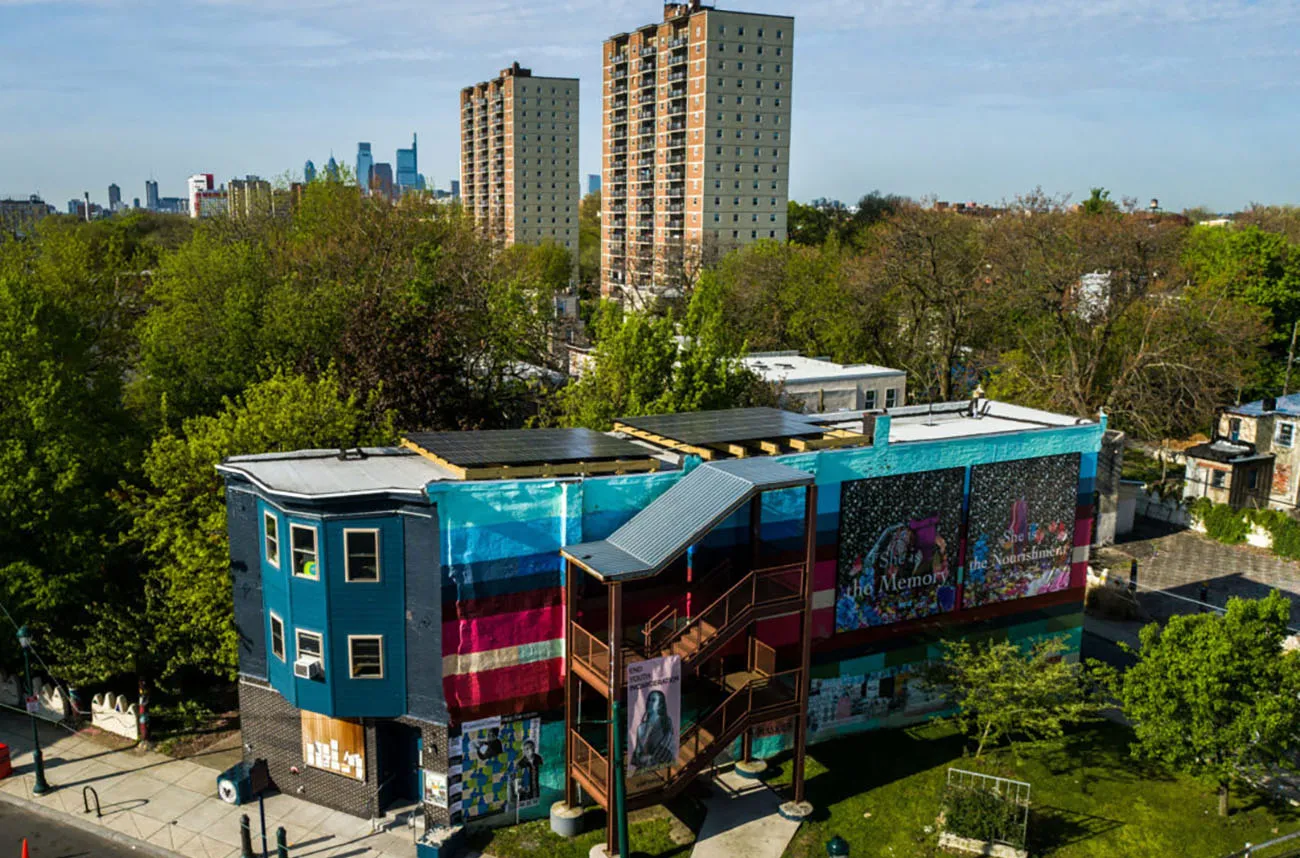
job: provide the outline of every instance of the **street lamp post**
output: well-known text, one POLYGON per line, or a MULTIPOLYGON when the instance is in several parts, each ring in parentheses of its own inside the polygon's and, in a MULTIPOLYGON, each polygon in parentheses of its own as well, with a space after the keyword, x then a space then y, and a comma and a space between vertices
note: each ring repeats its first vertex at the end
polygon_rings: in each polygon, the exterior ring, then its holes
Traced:
MULTIPOLYGON (((38 730, 38 723, 35 712, 29 712, 32 725, 34 748, 33 755, 35 771, 35 777, 32 791, 33 795, 43 795, 52 789, 46 781, 38 730)), ((32 680, 30 666, 30 655, 31 637, 25 625, 18 630, 17 638, 23 651, 26 682, 29 696, 35 696, 36 692, 32 680)))

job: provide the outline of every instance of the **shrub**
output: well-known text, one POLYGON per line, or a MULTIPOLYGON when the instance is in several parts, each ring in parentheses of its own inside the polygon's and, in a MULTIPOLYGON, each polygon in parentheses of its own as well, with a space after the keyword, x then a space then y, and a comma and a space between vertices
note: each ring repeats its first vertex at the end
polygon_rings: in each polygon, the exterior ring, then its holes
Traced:
POLYGON ((1272 538, 1272 550, 1276 555, 1290 559, 1300 559, 1300 522, 1291 516, 1279 510, 1265 509, 1250 512, 1250 519, 1258 526, 1266 530, 1272 538))
POLYGON ((1024 823, 1026 807, 992 789, 979 787, 950 785, 945 789, 943 803, 943 824, 945 829, 955 835, 980 841, 1005 843, 1021 849, 1025 847, 1025 832, 1024 823))
MULTIPOLYGON (((1246 510, 1237 510, 1225 504, 1210 504, 1208 511, 1202 514, 1194 508, 1193 512, 1201 519, 1210 538, 1225 544, 1237 544, 1244 542, 1249 531, 1249 523, 1246 510)), ((1198 499, 1198 504, 1205 499, 1198 499)))

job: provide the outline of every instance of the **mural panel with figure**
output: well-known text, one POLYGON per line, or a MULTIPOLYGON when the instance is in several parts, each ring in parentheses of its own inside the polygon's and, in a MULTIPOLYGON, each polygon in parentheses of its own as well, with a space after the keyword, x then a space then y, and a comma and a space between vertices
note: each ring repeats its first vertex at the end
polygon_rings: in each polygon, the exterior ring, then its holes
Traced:
POLYGON ((972 469, 967 558, 963 592, 963 607, 973 607, 1063 590, 1069 587, 1080 468, 1080 455, 1072 454, 976 466, 972 469))
POLYGON ((952 610, 956 606, 958 549, 966 470, 958 468, 844 482, 842 490, 836 613, 836 631, 849 631, 923 617, 952 610))

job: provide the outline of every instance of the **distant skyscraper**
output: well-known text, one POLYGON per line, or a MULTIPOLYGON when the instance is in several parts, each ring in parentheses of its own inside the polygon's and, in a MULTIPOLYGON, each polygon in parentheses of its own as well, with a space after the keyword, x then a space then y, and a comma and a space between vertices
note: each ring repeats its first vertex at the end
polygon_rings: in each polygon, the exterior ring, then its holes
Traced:
POLYGON ((339 167, 332 153, 326 165, 325 169, 327 180, 336 181, 339 179, 339 167))
POLYGON ((306 183, 310 183, 316 179, 316 168, 314 164, 311 160, 306 160, 304 167, 304 180, 306 183))
POLYGON ((589 174, 587 177, 587 194, 599 193, 601 189, 601 174, 589 174))
POLYGON ((146 180, 146 208, 151 211, 157 211, 159 208, 159 198, 158 183, 153 180, 146 180))
POLYGON ((397 149, 396 168, 396 183, 399 194, 419 187, 417 138, 413 133, 413 140, 410 149, 397 149))
POLYGON ((133 198, 133 208, 137 210, 141 208, 140 203, 140 198, 136 197, 137 198, 133 198))
POLYGON ((454 180, 450 180, 450 194, 452 198, 459 199, 461 191, 461 184, 459 180, 452 179, 454 180))
POLYGON ((359 142, 356 164, 357 182, 358 186, 362 188, 364 193, 369 191, 373 168, 373 159, 371 151, 371 144, 367 142, 359 142))
POLYGON ((371 187, 372 191, 387 199, 392 199, 394 195, 394 186, 392 165, 386 162, 381 162, 373 165, 372 172, 371 187))
POLYGON ((117 212, 121 207, 121 194, 120 187, 115 184, 111 184, 108 188, 108 194, 109 212, 117 212))

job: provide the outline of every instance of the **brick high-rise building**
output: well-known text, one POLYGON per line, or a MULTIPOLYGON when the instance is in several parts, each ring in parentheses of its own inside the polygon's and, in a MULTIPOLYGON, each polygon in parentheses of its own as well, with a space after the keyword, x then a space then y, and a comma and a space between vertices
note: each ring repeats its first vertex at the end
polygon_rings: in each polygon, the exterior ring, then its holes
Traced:
POLYGON ((663 20, 605 40, 603 50, 602 248, 601 294, 640 304, 654 295, 680 292, 720 252, 761 239, 785 240, 788 187, 793 18, 722 10, 692 2, 666 4, 663 20))
POLYGON ((493 80, 464 88, 461 93, 461 199, 466 210, 474 215, 487 234, 508 244, 552 241, 570 251, 576 268, 580 187, 578 172, 579 139, 579 81, 572 78, 537 77, 516 62, 493 80))

